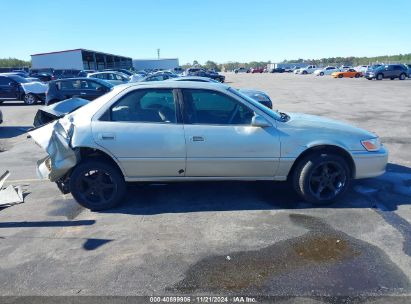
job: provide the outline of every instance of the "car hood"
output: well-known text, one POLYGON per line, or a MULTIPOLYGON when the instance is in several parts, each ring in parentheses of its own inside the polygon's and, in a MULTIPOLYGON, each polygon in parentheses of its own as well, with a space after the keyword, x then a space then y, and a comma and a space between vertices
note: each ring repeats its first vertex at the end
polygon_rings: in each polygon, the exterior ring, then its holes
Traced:
POLYGON ((30 82, 26 83, 20 83, 21 86, 26 94, 31 93, 38 94, 42 94, 46 93, 47 89, 48 89, 48 85, 40 82, 30 82))
POLYGON ((349 151, 364 151, 364 148, 361 143, 361 140, 368 139, 376 137, 376 135, 363 129, 351 125, 346 123, 331 119, 318 116, 299 113, 286 113, 290 116, 288 120, 279 125, 279 129, 283 134, 282 139, 285 150, 285 154, 287 154, 288 146, 290 151, 293 146, 298 145, 305 148, 320 145, 335 145, 343 148, 349 151))
POLYGON ((320 133, 334 132, 341 133, 348 133, 353 135, 357 135, 361 136, 365 138, 371 138, 376 137, 376 135, 368 131, 340 121, 332 119, 319 116, 300 113, 287 113, 290 117, 287 123, 289 125, 298 128, 302 128, 309 129, 313 131, 317 131, 320 133))

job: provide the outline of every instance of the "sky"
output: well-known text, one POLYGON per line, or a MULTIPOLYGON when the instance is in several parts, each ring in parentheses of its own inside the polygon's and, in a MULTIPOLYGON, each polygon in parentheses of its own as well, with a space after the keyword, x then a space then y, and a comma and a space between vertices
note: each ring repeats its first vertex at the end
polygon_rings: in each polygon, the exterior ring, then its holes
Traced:
POLYGON ((158 47, 162 58, 180 58, 180 64, 196 61, 201 63, 210 60, 220 63, 231 61, 247 62, 252 61, 278 61, 301 58, 308 59, 343 56, 373 56, 411 53, 411 0, 212 0, 72 0, 68 1, 42 0, 0 0, 2 31, 0 45, 0 58, 11 57, 28 60, 31 54, 79 48, 83 48, 137 58, 156 58, 158 47))

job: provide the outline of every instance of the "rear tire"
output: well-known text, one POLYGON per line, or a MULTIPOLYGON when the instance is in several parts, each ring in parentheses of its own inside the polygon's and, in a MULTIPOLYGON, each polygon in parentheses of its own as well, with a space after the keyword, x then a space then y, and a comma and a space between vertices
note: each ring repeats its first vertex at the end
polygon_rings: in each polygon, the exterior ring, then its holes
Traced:
POLYGON ((303 71, 301 74, 305 75, 309 72, 306 71, 303 71))
POLYGON ((119 169, 109 164, 105 161, 100 159, 89 159, 78 164, 73 170, 70 176, 69 187, 72 195, 78 203, 84 207, 94 211, 104 210, 115 207, 121 203, 126 193, 126 184, 123 176, 119 169))
POLYGON ((343 78, 343 74, 339 74, 338 77, 339 78, 343 78))
POLYGON ((324 76, 324 73, 322 72, 319 73, 320 76, 324 76))
POLYGON ((293 186, 298 195, 308 202, 319 205, 327 204, 341 197, 349 187, 351 179, 351 173, 348 165, 345 159, 335 154, 322 153, 309 155, 301 160, 295 169, 293 176, 293 186))

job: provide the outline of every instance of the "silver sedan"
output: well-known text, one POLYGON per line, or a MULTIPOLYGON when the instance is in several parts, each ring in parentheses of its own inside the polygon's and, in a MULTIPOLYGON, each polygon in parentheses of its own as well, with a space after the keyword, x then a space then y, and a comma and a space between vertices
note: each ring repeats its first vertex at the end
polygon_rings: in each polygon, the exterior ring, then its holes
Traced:
POLYGON ((154 181, 255 180, 290 181, 299 195, 307 201, 319 204, 331 202, 345 193, 352 179, 375 177, 385 172, 388 154, 377 136, 369 132, 341 122, 316 116, 272 111, 241 92, 223 84, 177 81, 119 85, 110 92, 57 121, 29 132, 33 139, 48 152, 48 157, 38 162, 38 172, 41 177, 55 181, 63 192, 71 192, 74 198, 82 205, 93 210, 112 208, 122 202, 126 191, 126 182, 154 181))

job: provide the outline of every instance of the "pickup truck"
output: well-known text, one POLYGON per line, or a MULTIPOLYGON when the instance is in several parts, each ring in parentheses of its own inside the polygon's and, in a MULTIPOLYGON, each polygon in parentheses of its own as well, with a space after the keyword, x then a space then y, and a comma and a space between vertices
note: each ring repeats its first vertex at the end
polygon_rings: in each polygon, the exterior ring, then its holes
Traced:
POLYGON ((302 75, 311 74, 317 69, 319 68, 315 65, 309 65, 309 66, 302 68, 299 69, 298 74, 304 74, 302 75))

